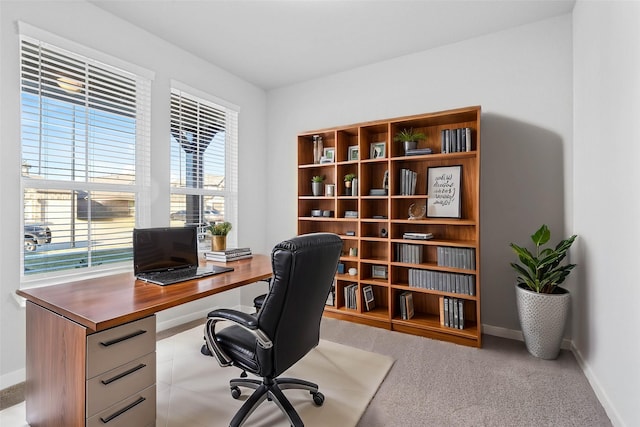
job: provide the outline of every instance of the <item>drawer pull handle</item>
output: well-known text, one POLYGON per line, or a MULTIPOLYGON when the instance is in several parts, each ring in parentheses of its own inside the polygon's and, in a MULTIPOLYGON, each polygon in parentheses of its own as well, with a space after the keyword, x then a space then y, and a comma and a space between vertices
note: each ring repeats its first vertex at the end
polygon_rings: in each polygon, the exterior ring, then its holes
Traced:
POLYGON ((132 333, 128 335, 104 342, 100 342, 101 346, 107 347, 129 339, 143 334, 147 332, 146 330, 139 330, 137 331, 132 333))
POLYGON ((147 366, 146 364, 140 364, 109 379, 105 380, 101 380, 101 384, 107 385, 122 378, 139 370, 147 366))
POLYGON ((105 418, 101 417, 100 418, 101 421, 106 424, 107 423, 131 409, 140 404, 146 400, 147 399, 143 397, 139 397, 138 399, 125 407, 121 409, 109 416, 105 418))

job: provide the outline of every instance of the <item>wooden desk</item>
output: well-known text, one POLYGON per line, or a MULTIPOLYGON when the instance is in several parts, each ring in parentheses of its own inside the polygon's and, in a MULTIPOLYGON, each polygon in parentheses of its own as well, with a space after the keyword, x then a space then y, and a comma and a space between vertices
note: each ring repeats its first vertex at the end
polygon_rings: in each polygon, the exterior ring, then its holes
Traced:
MULTIPOLYGON (((272 273, 270 257, 265 255, 255 255, 251 258, 226 264, 234 267, 234 271, 201 279, 165 286, 160 286, 135 280, 132 273, 127 273, 46 287, 18 290, 17 294, 27 299, 26 320, 26 403, 27 422, 33 427, 44 426, 66 427, 92 425, 87 403, 93 351, 90 345, 96 336, 107 336, 120 328, 134 328, 137 335, 130 341, 139 340, 140 345, 118 344, 126 347, 112 355, 107 355, 106 359, 116 359, 128 352, 136 353, 144 343, 153 340, 152 359, 155 370, 155 313, 179 305, 268 278, 272 273), (153 315, 152 320, 143 320, 153 315)), ((153 388, 146 404, 153 407, 153 419, 155 424, 155 372, 153 372, 153 388)), ((117 416, 104 426, 134 425, 123 417, 117 416)))

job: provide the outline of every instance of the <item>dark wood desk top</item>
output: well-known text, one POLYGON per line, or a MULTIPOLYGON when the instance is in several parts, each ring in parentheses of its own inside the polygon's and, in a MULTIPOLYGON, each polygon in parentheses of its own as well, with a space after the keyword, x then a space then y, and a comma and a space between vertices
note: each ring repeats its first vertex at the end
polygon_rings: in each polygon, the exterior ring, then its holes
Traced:
POLYGON ((264 255, 255 255, 251 258, 223 264, 233 267, 234 271, 196 280, 164 286, 160 286, 135 279, 132 272, 44 287, 17 290, 17 294, 32 302, 83 325, 93 331, 103 330, 145 317, 160 311, 271 277, 272 272, 270 256, 264 255))

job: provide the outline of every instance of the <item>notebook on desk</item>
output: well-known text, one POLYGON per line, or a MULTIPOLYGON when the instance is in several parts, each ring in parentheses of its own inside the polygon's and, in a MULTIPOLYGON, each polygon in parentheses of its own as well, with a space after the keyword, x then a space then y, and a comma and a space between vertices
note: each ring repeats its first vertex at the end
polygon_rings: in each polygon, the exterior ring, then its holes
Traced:
POLYGON ((134 274, 137 279, 160 285, 167 285, 194 279, 232 271, 233 267, 211 266, 199 267, 197 245, 197 227, 167 227, 159 228, 133 229, 133 252, 134 274))

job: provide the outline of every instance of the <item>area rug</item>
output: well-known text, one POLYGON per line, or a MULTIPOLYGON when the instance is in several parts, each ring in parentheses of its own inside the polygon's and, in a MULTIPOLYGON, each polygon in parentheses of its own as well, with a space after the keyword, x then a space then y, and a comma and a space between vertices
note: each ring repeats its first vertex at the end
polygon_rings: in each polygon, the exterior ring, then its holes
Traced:
MULTIPOLYGON (((199 352, 203 339, 203 325, 157 342, 157 427, 206 427, 227 426, 234 415, 253 390, 243 388, 241 397, 236 400, 231 397, 228 381, 239 376, 240 370, 234 367, 221 368, 214 358, 204 356, 199 352)), ((392 358, 328 341, 321 340, 319 345, 282 376, 301 378, 317 383, 325 398, 323 406, 315 406, 308 391, 291 389, 283 391, 301 417, 306 427, 335 426, 346 427, 355 426, 393 364, 392 358)), ((287 419, 274 402, 265 401, 251 414, 244 426, 251 427, 289 426, 287 419)))

